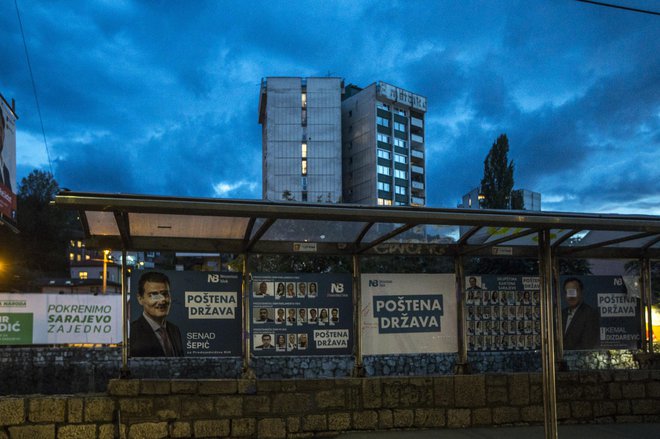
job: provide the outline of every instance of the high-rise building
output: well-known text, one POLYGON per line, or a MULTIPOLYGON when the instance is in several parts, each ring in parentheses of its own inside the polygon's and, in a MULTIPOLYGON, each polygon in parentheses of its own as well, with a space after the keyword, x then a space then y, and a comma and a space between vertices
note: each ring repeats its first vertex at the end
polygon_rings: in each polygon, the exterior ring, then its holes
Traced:
MULTIPOLYGON (((509 208, 516 210, 522 210, 541 211, 541 193, 536 192, 525 189, 514 189, 511 193, 510 205, 509 208)), ((456 207, 467 209, 481 209, 481 197, 480 188, 476 187, 462 197, 462 202, 456 207)))
POLYGON ((380 81, 363 89, 352 85, 347 86, 342 106, 343 192, 343 202, 370 205, 413 205, 422 206, 426 204, 425 149, 425 114, 427 107, 427 98, 380 81))
POLYGON ((259 104, 259 122, 262 126, 263 198, 272 201, 287 201, 337 203, 341 201, 342 193, 341 130, 341 98, 344 86, 342 78, 324 77, 320 78, 280 77, 269 77, 262 80, 259 104))

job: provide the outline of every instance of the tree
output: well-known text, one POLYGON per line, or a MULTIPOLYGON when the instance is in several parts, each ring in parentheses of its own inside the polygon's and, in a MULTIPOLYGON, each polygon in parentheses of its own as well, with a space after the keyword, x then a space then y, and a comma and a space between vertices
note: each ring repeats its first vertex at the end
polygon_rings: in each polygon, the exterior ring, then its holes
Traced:
POLYGON ((484 162, 484 174, 481 184, 481 192, 484 196, 482 204, 483 208, 500 209, 506 209, 510 208, 510 199, 512 190, 514 183, 514 166, 513 161, 508 161, 508 154, 509 148, 507 136, 503 134, 498 137, 496 141, 492 146, 484 162))

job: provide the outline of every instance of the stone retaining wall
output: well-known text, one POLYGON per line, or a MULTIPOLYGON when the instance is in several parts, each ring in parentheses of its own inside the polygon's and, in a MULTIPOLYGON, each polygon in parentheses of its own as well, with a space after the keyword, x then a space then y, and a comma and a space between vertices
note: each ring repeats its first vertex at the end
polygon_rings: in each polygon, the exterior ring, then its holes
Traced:
MULTIPOLYGON (((452 428, 522 424, 542 424, 544 418, 540 374, 521 373, 517 374, 499 374, 398 378, 351 378, 312 380, 110 380, 107 394, 52 396, 0 397, 0 438, 100 438, 217 437, 282 439, 332 435, 340 431, 421 428, 452 428)), ((636 370, 632 371, 569 372, 559 373, 557 382, 558 418, 561 423, 660 422, 660 370, 636 370)))

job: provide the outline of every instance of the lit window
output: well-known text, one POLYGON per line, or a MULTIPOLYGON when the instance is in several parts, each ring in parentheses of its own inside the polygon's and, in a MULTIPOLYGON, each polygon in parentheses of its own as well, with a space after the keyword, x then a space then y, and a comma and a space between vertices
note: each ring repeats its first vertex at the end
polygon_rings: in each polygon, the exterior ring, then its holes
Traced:
POLYGON ((85 260, 90 260, 90 258, 91 260, 90 255, 86 254, 85 256, 85 260))
POLYGON ((377 149, 377 155, 380 159, 381 158, 389 160, 391 159, 391 153, 388 151, 381 149, 377 149))
POLYGON ((70 261, 73 261, 75 257, 74 253, 70 253, 69 256, 70 261))
POLYGON ((407 163, 407 157, 404 155, 395 153, 394 158, 395 156, 395 162, 405 164, 407 163))
POLYGON ((301 97, 302 104, 302 108, 306 108, 307 103, 307 99, 306 92, 302 92, 301 97))
POLYGON ((406 129, 405 124, 403 124, 398 122, 394 122, 394 129, 398 131, 405 132, 406 129))
POLYGON ((82 255, 78 254, 76 256, 76 261, 79 262, 81 261, 81 256, 82 255))
POLYGON ((383 198, 378 198, 378 205, 392 205, 392 200, 382 199, 383 198))
POLYGON ((395 193, 401 195, 405 195, 407 194, 407 190, 406 187, 395 185, 395 193))
POLYGON ((304 158, 301 162, 301 172, 303 176, 307 175, 307 160, 305 159, 304 158))
POLYGON ((394 175, 396 178, 403 179, 407 179, 407 172, 405 171, 396 169, 394 175))
POLYGON ((77 241, 77 247, 80 248, 82 247, 82 243, 81 241, 77 241))
POLYGON ((378 133, 377 136, 377 140, 386 143, 390 143, 390 136, 384 134, 378 133))
POLYGON ((405 140, 394 138, 394 145, 401 148, 406 148, 407 143, 406 142, 405 140))
POLYGON ((303 159, 307 158, 307 145, 306 143, 302 143, 301 148, 301 154, 303 159))
POLYGON ((79 275, 79 279, 84 279, 82 280, 88 279, 88 272, 84 272, 82 271, 77 275, 79 275))
POLYGON ((377 119, 377 124, 385 127, 389 127, 389 120, 385 118, 378 116, 377 119))
POLYGON ((379 190, 387 192, 389 192, 391 187, 389 183, 379 181, 377 186, 379 190))
POLYGON ((379 165, 377 167, 377 172, 380 174, 390 176, 391 174, 391 168, 379 165))

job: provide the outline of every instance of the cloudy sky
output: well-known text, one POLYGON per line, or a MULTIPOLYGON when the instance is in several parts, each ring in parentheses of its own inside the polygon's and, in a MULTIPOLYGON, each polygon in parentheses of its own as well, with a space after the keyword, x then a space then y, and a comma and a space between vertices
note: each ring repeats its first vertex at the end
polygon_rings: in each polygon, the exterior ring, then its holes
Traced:
MULTIPOLYGON (((269 76, 337 76, 362 87, 380 79, 428 98, 426 144, 429 207, 455 207, 462 195, 480 184, 485 155, 500 133, 508 134, 517 187, 542 192, 544 210, 660 214, 660 16, 603 7, 570 0, 316 1, 136 1, 124 0, 57 1, 17 0, 37 91, 49 150, 45 148, 14 0, 0 2, 0 93, 17 105, 17 180, 35 169, 52 170, 60 186, 78 191, 234 198, 261 198, 261 130, 257 120, 260 79, 269 76)), ((627 6, 660 11, 658 0, 606 0, 627 6)))

